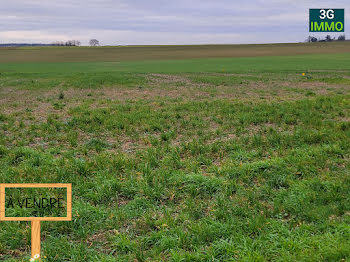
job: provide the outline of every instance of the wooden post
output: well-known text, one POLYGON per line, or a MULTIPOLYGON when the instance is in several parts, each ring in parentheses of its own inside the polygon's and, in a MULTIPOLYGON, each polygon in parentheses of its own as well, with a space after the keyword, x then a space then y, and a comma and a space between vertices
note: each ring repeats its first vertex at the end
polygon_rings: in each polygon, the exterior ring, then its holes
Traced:
POLYGON ((40 247, 41 243, 40 234, 40 221, 34 220, 32 221, 31 222, 31 252, 32 258, 36 255, 40 255, 40 247))

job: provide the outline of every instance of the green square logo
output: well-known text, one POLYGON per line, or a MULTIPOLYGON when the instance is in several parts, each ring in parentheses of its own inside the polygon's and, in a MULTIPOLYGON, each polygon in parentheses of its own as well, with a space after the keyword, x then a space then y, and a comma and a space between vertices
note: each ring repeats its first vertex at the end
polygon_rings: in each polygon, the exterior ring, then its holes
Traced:
POLYGON ((309 9, 309 31, 312 32, 344 32, 344 9, 309 9))

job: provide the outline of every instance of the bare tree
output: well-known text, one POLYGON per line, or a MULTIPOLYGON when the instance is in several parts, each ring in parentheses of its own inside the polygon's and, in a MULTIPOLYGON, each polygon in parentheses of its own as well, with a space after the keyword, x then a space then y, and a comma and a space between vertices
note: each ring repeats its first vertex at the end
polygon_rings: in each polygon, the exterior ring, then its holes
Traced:
POLYGON ((69 40, 65 42, 61 41, 56 41, 51 44, 51 45, 56 46, 80 46, 81 44, 82 43, 78 40, 69 40))
POLYGON ((345 34, 341 35, 339 35, 337 39, 339 41, 345 41, 346 39, 345 34))
POLYGON ((82 43, 78 40, 69 40, 65 42, 61 42, 61 45, 60 42, 57 42, 57 45, 72 46, 80 46, 81 44, 82 43))
POLYGON ((51 44, 54 46, 63 46, 64 44, 64 42, 60 41, 56 41, 51 44))
POLYGON ((91 39, 89 42, 90 46, 99 46, 99 41, 96 39, 91 39))
POLYGON ((329 42, 333 40, 330 35, 327 35, 325 39, 326 42, 329 42))

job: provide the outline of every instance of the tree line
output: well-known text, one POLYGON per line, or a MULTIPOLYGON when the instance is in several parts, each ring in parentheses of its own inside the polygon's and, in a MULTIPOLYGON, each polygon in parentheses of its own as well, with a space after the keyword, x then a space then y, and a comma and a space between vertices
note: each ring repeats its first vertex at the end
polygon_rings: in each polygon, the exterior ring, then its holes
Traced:
POLYGON ((70 40, 66 41, 56 41, 52 43, 52 46, 80 46, 81 44, 82 43, 78 40, 70 40))
POLYGON ((328 35, 323 39, 312 36, 309 36, 306 40, 306 42, 323 42, 340 41, 345 41, 346 39, 345 34, 341 35, 339 35, 338 38, 333 37, 333 38, 329 35, 328 35))
MULTIPOLYGON (((56 41, 51 44, 53 46, 81 46, 81 42, 78 40, 69 40, 67 41, 56 41)), ((99 40, 95 39, 92 39, 89 41, 89 45, 92 46, 98 46, 100 45, 99 40)))

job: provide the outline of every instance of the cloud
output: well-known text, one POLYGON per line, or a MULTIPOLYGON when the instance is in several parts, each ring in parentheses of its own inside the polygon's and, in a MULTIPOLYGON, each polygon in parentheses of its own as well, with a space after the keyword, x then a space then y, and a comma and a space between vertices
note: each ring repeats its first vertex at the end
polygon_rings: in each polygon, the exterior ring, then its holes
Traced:
POLYGON ((20 30, 16 30, 12 31, 1 31, 0 34, 0 39, 8 39, 10 43, 11 42, 21 42, 21 43, 29 41, 30 42, 44 42, 51 41, 49 42, 55 41, 58 39, 65 41, 70 39, 71 38, 66 35, 62 34, 58 34, 42 31, 37 30, 29 31, 31 30, 26 31, 20 30))

